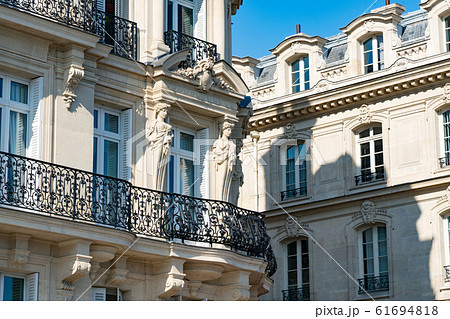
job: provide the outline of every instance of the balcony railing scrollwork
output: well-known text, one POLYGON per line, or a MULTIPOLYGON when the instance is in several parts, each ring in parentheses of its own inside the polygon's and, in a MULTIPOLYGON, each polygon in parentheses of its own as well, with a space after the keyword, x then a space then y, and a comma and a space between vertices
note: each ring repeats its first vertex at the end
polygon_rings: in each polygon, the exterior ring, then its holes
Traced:
POLYGON ((364 293, 365 291, 369 292, 370 291, 378 291, 389 290, 389 279, 388 275, 384 275, 380 276, 370 276, 360 279, 358 279, 359 287, 358 293, 364 293))
POLYGON ((385 178, 385 176, 384 171, 381 171, 377 172, 373 172, 375 173, 368 172, 361 175, 355 176, 355 182, 356 186, 363 184, 379 181, 383 181, 385 178))
POLYGON ((264 215, 237 207, 230 203, 161 192, 137 187, 126 181, 45 162, 0 152, 0 205, 20 208, 35 213, 43 213, 49 216, 66 218, 98 225, 112 227, 137 234, 151 236, 169 240, 193 241, 224 245, 239 252, 245 252, 248 256, 261 257, 268 261, 267 271, 271 277, 276 271, 276 262, 270 244, 270 238, 266 232, 264 215))
POLYGON ((283 290, 282 292, 283 296, 283 301, 309 301, 310 299, 310 290, 309 285, 304 285, 304 286, 300 288, 283 290))
POLYGON ((446 155, 445 157, 439 158, 439 160, 440 168, 444 168, 450 166, 450 155, 446 155))
POLYGON ((172 53, 188 49, 189 53, 186 63, 183 64, 182 67, 193 67, 197 62, 205 59, 209 59, 214 62, 218 61, 217 45, 216 45, 182 33, 173 30, 165 31, 164 37, 166 46, 168 45, 172 53))
POLYGON ((0 0, 0 5, 6 6, 16 10, 22 11, 45 19, 87 32, 98 35, 100 38, 99 42, 113 46, 112 53, 126 58, 133 59, 137 59, 137 23, 97 10, 95 3, 97 1, 87 0, 55 0, 51 1, 43 0, 0 0))
POLYGON ((288 190, 281 192, 281 200, 283 201, 288 199, 295 198, 308 195, 307 194, 307 188, 305 185, 304 187, 288 190))

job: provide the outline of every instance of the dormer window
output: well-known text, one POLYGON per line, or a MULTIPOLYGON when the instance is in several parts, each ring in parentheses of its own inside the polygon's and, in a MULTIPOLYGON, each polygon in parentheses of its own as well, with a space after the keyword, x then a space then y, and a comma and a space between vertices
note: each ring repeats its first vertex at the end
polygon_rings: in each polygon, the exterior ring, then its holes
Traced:
POLYGON ((308 56, 299 59, 295 61, 291 64, 291 70, 292 80, 291 84, 292 88, 292 93, 296 93, 302 91, 310 89, 309 58, 308 56))
POLYGON ((450 16, 447 16, 444 21, 445 31, 445 37, 446 51, 449 52, 450 52, 450 16))
POLYGON ((384 68, 384 52, 383 35, 378 35, 380 36, 375 36, 363 42, 363 48, 364 70, 365 74, 380 70, 384 68))

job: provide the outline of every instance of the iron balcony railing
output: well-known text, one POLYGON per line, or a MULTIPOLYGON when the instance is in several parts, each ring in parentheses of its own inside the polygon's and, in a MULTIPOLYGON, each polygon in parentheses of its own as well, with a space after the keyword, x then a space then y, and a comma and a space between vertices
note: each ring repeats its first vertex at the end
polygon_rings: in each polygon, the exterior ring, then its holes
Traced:
POLYGON ((293 189, 281 192, 281 200, 283 201, 289 199, 303 196, 307 195, 307 187, 305 186, 306 187, 302 187, 295 189, 293 189))
POLYGON ((450 282, 450 265, 446 265, 448 266, 444 266, 445 272, 445 281, 446 281, 450 282))
POLYGON ((359 287, 358 293, 363 293, 371 291, 378 291, 389 290, 389 279, 388 275, 384 275, 380 276, 370 276, 360 279, 358 279, 359 287))
POLYGON ((309 285, 305 285, 301 288, 282 290, 283 297, 283 301, 309 301, 310 299, 310 290, 309 285))
POLYGON ((197 198, 176 194, 167 193, 136 187, 126 181, 58 165, 0 152, 0 205, 25 209, 30 212, 45 214, 52 217, 60 217, 115 228, 136 234, 157 237, 168 240, 178 239, 183 241, 194 241, 225 245, 239 252, 245 252, 248 256, 263 257, 268 263, 267 271, 271 277, 276 271, 276 262, 270 244, 270 238, 266 232, 264 216, 258 213, 237 207, 227 202, 197 198))
POLYGON ((137 24, 131 21, 97 10, 94 0, 0 0, 0 4, 24 12, 87 32, 100 36, 99 42, 102 43, 113 45, 112 53, 126 58, 133 59, 137 59, 137 24))
POLYGON ((446 155, 445 157, 439 158, 440 168, 444 168, 448 166, 450 166, 450 155, 446 155))
POLYGON ((360 185, 361 184, 369 183, 377 181, 381 181, 385 179, 385 176, 384 171, 378 171, 380 172, 370 173, 372 172, 365 173, 361 175, 355 176, 355 182, 356 186, 360 185))
POLYGON ((218 61, 217 47, 216 45, 182 33, 173 30, 165 31, 164 39, 165 37, 165 44, 168 45, 172 53, 188 49, 189 53, 187 61, 182 67, 193 67, 197 62, 205 59, 209 59, 214 62, 218 61))

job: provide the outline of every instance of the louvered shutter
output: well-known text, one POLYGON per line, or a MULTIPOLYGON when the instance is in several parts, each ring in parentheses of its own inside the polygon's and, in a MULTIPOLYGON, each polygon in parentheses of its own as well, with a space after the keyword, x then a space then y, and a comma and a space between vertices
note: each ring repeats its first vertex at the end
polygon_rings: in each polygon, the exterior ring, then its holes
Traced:
POLYGON ((123 298, 122 293, 118 287, 117 289, 117 301, 123 301, 123 298))
POLYGON ((205 198, 209 198, 209 160, 208 156, 209 144, 209 130, 210 129, 206 128, 198 131, 196 136, 197 144, 195 149, 196 155, 200 157, 198 162, 199 193, 200 197, 205 198))
POLYGON ((25 282, 25 300, 28 301, 37 301, 38 299, 38 282, 39 274, 37 273, 33 273, 29 275, 27 275, 25 282))
POLYGON ((97 2, 97 10, 100 11, 104 12, 105 10, 105 0, 96 0, 97 2))
POLYGON ((128 109, 122 112, 122 153, 120 156, 122 160, 122 178, 128 181, 131 181, 132 174, 131 170, 132 152, 132 115, 133 109, 128 109))
POLYGON ((41 121, 41 116, 43 100, 43 77, 39 77, 32 80, 30 84, 31 84, 31 101, 30 99, 31 109, 29 119, 31 124, 31 128, 30 133, 28 138, 29 144, 27 155, 28 156, 35 159, 40 159, 41 121))
POLYGON ((202 40, 206 40, 206 0, 195 0, 194 7, 194 37, 195 37, 202 40))
POLYGON ((91 290, 91 297, 92 301, 106 301, 106 288, 98 288, 92 287, 91 290))
POLYGON ((115 16, 119 17, 123 17, 122 0, 115 0, 115 16))

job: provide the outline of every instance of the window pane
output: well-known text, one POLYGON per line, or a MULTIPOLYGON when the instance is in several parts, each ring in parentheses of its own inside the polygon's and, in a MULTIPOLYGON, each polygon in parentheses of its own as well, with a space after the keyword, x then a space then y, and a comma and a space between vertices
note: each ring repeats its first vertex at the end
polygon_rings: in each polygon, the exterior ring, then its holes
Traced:
POLYGON ((174 190, 175 182, 175 172, 174 174, 175 166, 175 159, 173 155, 171 155, 169 160, 168 167, 168 190, 171 194, 172 193, 176 190, 174 190))
POLYGON ((306 240, 301 240, 301 246, 302 254, 304 254, 308 253, 308 241, 306 240))
POLYGON ((383 258, 379 258, 379 274, 381 275, 388 272, 388 261, 387 257, 381 257, 383 258))
POLYGON ((302 254, 301 261, 302 259, 302 268, 308 268, 309 266, 309 261, 308 254, 302 254))
POLYGON ((380 127, 373 127, 373 135, 378 135, 382 133, 382 128, 380 127))
POLYGON ((26 104, 28 103, 28 87, 27 85, 11 81, 11 85, 10 100, 26 104))
POLYGON ((296 256, 292 256, 294 257, 288 257, 288 270, 292 270, 297 269, 297 261, 296 256))
POLYGON ((370 154, 370 144, 368 143, 364 143, 360 145, 361 149, 361 155, 366 155, 370 154))
POLYGON ((373 64, 373 57, 372 52, 368 52, 364 54, 364 63, 365 65, 369 65, 373 64))
POLYGON ((370 134, 370 129, 365 129, 367 130, 362 131, 359 135, 360 138, 364 138, 369 136, 370 134))
POLYGON ((289 271, 288 274, 288 285, 291 286, 295 285, 296 287, 297 283, 297 272, 296 270, 294 271, 289 271))
POLYGON ((98 128, 98 111, 96 110, 94 110, 94 128, 98 128))
POLYGON ((368 39, 370 40, 365 41, 363 45, 364 49, 364 51, 371 51, 372 49, 372 39, 368 39))
POLYGON ((300 70, 300 61, 299 60, 295 61, 295 62, 291 64, 292 68, 292 72, 296 72, 300 70))
POLYGON ((98 165, 97 167, 98 161, 98 138, 96 137, 94 137, 93 146, 93 171, 94 173, 98 173, 98 165))
POLYGON ((118 176, 118 143, 106 140, 104 142, 104 175, 117 178, 118 176))
POLYGON ((381 139, 379 140, 374 141, 375 148, 375 152, 382 152, 383 150, 383 143, 381 139))
POLYGON ((194 186, 193 188, 194 180, 194 168, 193 161, 181 158, 180 161, 180 188, 181 192, 183 195, 194 196, 194 186))
POLYGON ((365 68, 365 73, 369 73, 373 72, 374 68, 373 70, 373 65, 372 64, 366 67, 365 68))
POLYGON ((184 133, 180 133, 180 147, 183 151, 184 150, 192 152, 194 151, 194 136, 189 134, 184 133))
POLYGON ((363 244, 370 243, 374 242, 373 241, 372 233, 372 229, 369 229, 367 230, 362 233, 363 239, 363 244))
POLYGON ((302 272, 302 283, 304 284, 309 282, 309 269, 303 269, 302 272))
POLYGON ((296 242, 293 242, 287 245, 287 250, 288 256, 295 255, 297 254, 297 246, 296 242))
POLYGON ((4 97, 3 96, 3 80, 4 79, 0 78, 0 98, 4 97))
POLYGON ((294 159, 295 157, 295 148, 296 147, 292 146, 288 148, 287 151, 287 159, 294 159))
POLYGON ((23 301, 24 299, 24 279, 20 278, 5 276, 4 275, 3 294, 3 300, 6 301, 23 301))
POLYGON ((447 17, 445 20, 445 27, 448 28, 450 27, 450 17, 447 17))
POLYGON ((119 118, 118 116, 106 113, 105 114, 105 131, 106 131, 118 134, 119 132, 119 118))
POLYGON ((9 153, 17 155, 26 156, 26 146, 27 124, 27 115, 22 113, 12 111, 10 112, 9 141, 9 145, 8 149, 9 153))
POLYGON ((309 57, 305 57, 304 59, 303 57, 304 65, 304 69, 308 69, 309 67, 309 57))
POLYGON ((167 15, 168 13, 167 20, 168 26, 167 24, 168 30, 173 30, 173 3, 172 1, 168 1, 168 8, 167 15))
POLYGON ((179 9, 178 15, 179 27, 179 31, 184 34, 191 36, 193 36, 193 10, 190 8, 185 7, 180 5, 178 5, 178 11, 179 9))
POLYGON ((381 153, 379 154, 375 154, 375 165, 378 166, 385 164, 383 162, 383 154, 381 153))

